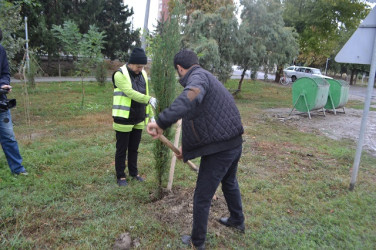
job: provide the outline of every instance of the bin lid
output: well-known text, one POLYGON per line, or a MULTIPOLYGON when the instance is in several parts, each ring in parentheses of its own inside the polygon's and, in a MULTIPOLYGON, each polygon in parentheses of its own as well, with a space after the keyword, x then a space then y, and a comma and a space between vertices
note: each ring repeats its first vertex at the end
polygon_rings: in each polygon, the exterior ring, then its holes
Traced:
POLYGON ((311 78, 317 85, 321 85, 324 86, 329 85, 329 84, 326 79, 319 77, 314 77, 316 78, 311 78))
POLYGON ((333 79, 327 79, 327 81, 331 84, 329 85, 335 84, 341 87, 348 87, 349 85, 349 83, 343 80, 333 79))
POLYGON ((343 80, 337 80, 341 85, 345 87, 345 86, 349 86, 349 83, 343 80))

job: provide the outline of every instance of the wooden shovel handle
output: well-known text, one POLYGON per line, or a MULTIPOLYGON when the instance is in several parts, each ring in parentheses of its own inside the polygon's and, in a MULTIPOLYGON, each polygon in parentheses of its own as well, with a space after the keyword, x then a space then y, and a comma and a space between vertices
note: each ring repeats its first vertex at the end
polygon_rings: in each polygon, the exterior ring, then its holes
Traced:
MULTIPOLYGON (((174 152, 177 154, 180 154, 180 150, 176 147, 163 135, 162 134, 159 138, 160 141, 174 152)), ((192 162, 188 160, 186 163, 191 167, 191 169, 197 172, 198 172, 198 169, 196 165, 192 162)))

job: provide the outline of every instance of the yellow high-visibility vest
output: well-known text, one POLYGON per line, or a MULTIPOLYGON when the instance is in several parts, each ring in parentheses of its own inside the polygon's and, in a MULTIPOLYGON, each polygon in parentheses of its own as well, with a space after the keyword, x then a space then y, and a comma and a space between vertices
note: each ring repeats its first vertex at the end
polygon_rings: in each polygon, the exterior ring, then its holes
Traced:
MULTIPOLYGON (((123 91, 114 84, 113 101, 112 112, 112 116, 121 118, 128 119, 130 114, 131 106, 132 99, 127 96, 123 91)), ((115 130, 119 130, 124 132, 129 131, 136 125, 138 129, 143 129, 144 125, 148 123, 150 113, 153 114, 150 105, 146 105, 146 109, 145 111, 146 115, 146 119, 138 124, 132 125, 127 125, 119 124, 114 122, 113 126, 115 130)), ((125 65, 120 68, 122 73, 125 77, 131 86, 132 84, 131 79, 128 71, 126 65, 125 65)), ((149 95, 148 84, 148 80, 147 73, 142 69, 142 74, 145 80, 146 84, 146 95, 149 95)))

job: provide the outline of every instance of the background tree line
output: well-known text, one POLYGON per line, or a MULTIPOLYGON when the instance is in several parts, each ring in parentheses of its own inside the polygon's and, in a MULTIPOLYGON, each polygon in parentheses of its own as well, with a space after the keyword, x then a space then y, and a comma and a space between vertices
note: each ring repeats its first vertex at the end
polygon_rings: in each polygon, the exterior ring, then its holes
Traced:
MULTIPOLYGON (((77 26, 80 33, 84 34, 89 32, 91 24, 95 26, 106 35, 102 52, 105 56, 111 59, 123 58, 131 47, 140 44, 140 30, 132 28, 131 17, 134 11, 124 4, 122 0, 85 0, 87 1, 73 0, 50 1, 46 0, 0 0, 3 5, 7 5, 19 9, 18 15, 22 17, 28 17, 28 22, 29 44, 33 48, 41 55, 47 55, 49 59, 57 56, 60 50, 58 41, 53 34, 53 26, 59 26, 68 21, 74 22, 77 26)), ((12 30, 17 37, 24 37, 23 23, 17 30, 12 30)))
MULTIPOLYGON (((277 70, 277 82, 283 66, 293 64, 317 67, 323 69, 328 60, 330 72, 355 74, 366 69, 362 66, 335 63, 334 57, 371 9, 362 0, 334 0, 330 1, 320 0, 240 0, 240 7, 236 6, 232 0, 181 0, 183 7, 181 11, 181 47, 188 47, 197 52, 204 67, 216 74, 221 81, 225 82, 232 74, 232 65, 236 64, 243 69, 243 73, 250 69, 254 72, 261 68, 266 72, 277 70)), ((132 10, 120 0, 65 0, 57 1, 35 0, 0 0, 0 23, 7 36, 3 43, 13 48, 8 49, 11 59, 18 54, 18 62, 22 55, 18 46, 24 42, 23 17, 28 16, 29 36, 29 45, 41 55, 47 55, 50 60, 58 55, 61 49, 53 30, 54 25, 61 26, 68 21, 74 22, 81 34, 86 34, 92 24, 105 34, 102 52, 107 58, 125 60, 129 49, 140 44, 140 30, 132 28, 132 10), (14 22, 9 25, 8 20, 14 22)), ((172 13, 177 1, 170 1, 170 13, 172 13)), ((237 89, 241 90, 242 79, 237 89)))

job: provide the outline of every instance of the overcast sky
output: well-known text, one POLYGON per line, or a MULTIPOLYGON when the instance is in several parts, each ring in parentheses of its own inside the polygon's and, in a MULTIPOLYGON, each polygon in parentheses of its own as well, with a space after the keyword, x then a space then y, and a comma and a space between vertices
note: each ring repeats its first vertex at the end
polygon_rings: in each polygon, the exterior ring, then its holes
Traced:
MULTIPOLYGON (((131 17, 133 17, 133 21, 134 29, 140 28, 143 29, 144 24, 145 12, 147 0, 124 0, 125 5, 128 5, 130 8, 133 7, 134 15, 131 17)), ((149 31, 152 31, 157 24, 158 12, 158 8, 159 0, 150 0, 150 5, 149 16, 148 25, 149 31)), ((236 0, 233 2, 238 3, 239 1, 240 0, 236 0)))
MULTIPOLYGON (((134 15, 131 17, 133 17, 133 21, 134 29, 140 28, 142 29, 144 25, 144 22, 145 12, 147 0, 124 0, 125 5, 128 5, 130 8, 133 7, 134 15)), ((157 23, 156 21, 158 17, 158 4, 159 0, 150 0, 150 5, 149 16, 148 27, 150 31, 154 30, 153 25, 155 26, 157 23)))
MULTIPOLYGON (((133 21, 134 29, 140 28, 142 29, 144 24, 145 12, 147 0, 124 0, 125 5, 128 5, 129 7, 133 7, 134 15, 131 17, 133 17, 133 21)), ((157 23, 158 13, 158 6, 159 0, 150 0, 150 4, 149 17, 148 25, 149 31, 153 31, 157 23)), ((368 3, 372 6, 376 6, 375 5, 376 0, 370 0, 374 3, 368 3)), ((239 3, 239 0, 237 0, 233 1, 237 4, 239 3)))

